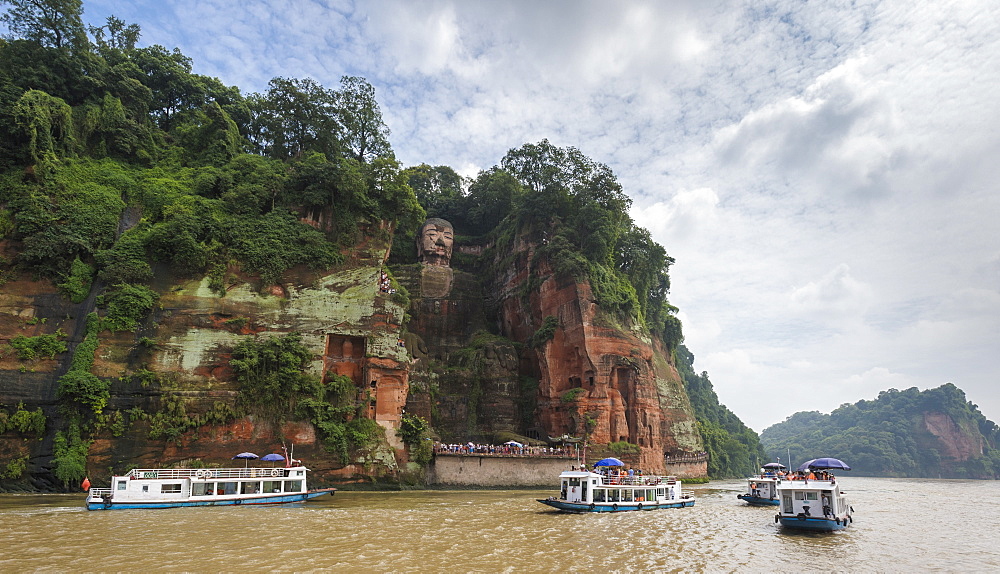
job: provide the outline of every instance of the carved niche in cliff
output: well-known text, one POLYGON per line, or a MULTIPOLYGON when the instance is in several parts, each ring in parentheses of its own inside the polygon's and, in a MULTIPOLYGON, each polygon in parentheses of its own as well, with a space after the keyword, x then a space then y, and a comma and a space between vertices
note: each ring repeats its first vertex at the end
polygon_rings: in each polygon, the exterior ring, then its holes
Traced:
POLYGON ((418 259, 423 265, 421 276, 421 290, 423 297, 434 298, 447 297, 451 290, 453 276, 450 261, 452 254, 454 238, 454 228, 448 221, 438 218, 428 218, 420 229, 416 242, 418 259))
POLYGON ((400 420, 408 391, 406 372, 396 364, 373 357, 365 357, 366 341, 364 337, 341 334, 328 334, 325 353, 323 358, 324 368, 324 379, 331 375, 347 376, 355 384, 360 398, 368 400, 367 417, 380 421, 389 421, 396 423, 400 420))

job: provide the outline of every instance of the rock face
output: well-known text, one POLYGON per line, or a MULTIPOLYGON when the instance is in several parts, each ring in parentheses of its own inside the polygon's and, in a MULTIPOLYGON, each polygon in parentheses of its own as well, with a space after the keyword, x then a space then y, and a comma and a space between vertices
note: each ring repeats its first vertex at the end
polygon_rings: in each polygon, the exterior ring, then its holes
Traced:
MULTIPOLYGON (((207 279, 177 282, 167 273, 158 273, 159 306, 137 333, 102 331, 92 373, 112 383, 107 413, 124 413, 125 427, 119 436, 99 431, 87 457, 91 479, 133 467, 154 467, 195 459, 227 465, 233 449, 269 452, 285 443, 295 443, 296 457, 307 459, 320 481, 357 472, 376 475, 395 472, 395 457, 379 455, 382 464, 366 469, 343 468, 317 441, 317 431, 306 421, 277 428, 251 417, 223 423, 205 425, 169 440, 155 435, 148 420, 129 413, 139 409, 149 415, 168 411, 210 420, 212 411, 235 406, 238 390, 229 367, 230 352, 241 339, 252 335, 275 336, 298 331, 314 357, 309 371, 324 379, 333 373, 349 376, 367 406, 367 415, 386 428, 390 446, 402 448, 395 435, 408 392, 410 355, 401 343, 404 308, 379 282, 388 246, 369 246, 363 257, 355 257, 348 267, 323 273, 289 272, 280 285, 262 286, 249 279, 232 283, 223 298, 209 289, 207 279)), ((0 343, 4 343, 0 360, 0 407, 9 411, 20 402, 29 410, 41 407, 49 422, 44 440, 29 443, 16 431, 0 435, 0 444, 30 444, 29 448, 6 449, 0 445, 0 467, 15 457, 28 456, 26 476, 42 477, 39 487, 53 486, 49 475, 53 432, 62 428, 56 393, 58 382, 83 334, 78 326, 94 306, 68 304, 49 284, 16 277, 0 290, 0 343), (18 361, 8 343, 15 335, 55 334, 59 328, 66 335, 70 349, 51 360, 18 361)))
POLYGON ((503 331, 518 340, 529 340, 547 317, 554 317, 558 324, 550 341, 543 343, 532 353, 539 377, 537 420, 540 429, 551 436, 587 434, 592 443, 628 442, 642 448, 638 464, 653 471, 664 470, 664 453, 684 453, 701 451, 701 443, 692 409, 678 373, 663 345, 640 332, 619 326, 596 305, 589 284, 572 281, 560 282, 545 261, 536 262, 533 270, 534 245, 519 241, 515 266, 500 273, 497 281, 501 285, 500 316, 503 331), (538 283, 531 276, 542 278, 538 288, 521 297, 519 285, 538 283))
MULTIPOLYGON (((152 287, 160 294, 159 306, 137 332, 101 333, 92 373, 112 382, 108 426, 96 430, 88 455, 88 471, 92 480, 133 467, 155 467, 193 460, 226 464, 233 453, 249 449, 270 452, 286 442, 317 471, 317 482, 396 473, 408 457, 395 432, 405 411, 425 417, 444 441, 491 440, 504 431, 541 439, 566 435, 585 437, 592 445, 626 441, 641 448, 630 460, 653 472, 664 470, 664 453, 681 454, 702 450, 692 411, 668 350, 639 330, 618 326, 597 307, 587 283, 558 282, 543 262, 532 267, 533 245, 519 242, 511 265, 491 275, 481 269, 496 268, 483 245, 459 246, 465 270, 453 268, 442 258, 392 268, 395 279, 409 291, 410 301, 387 286, 386 245, 363 246, 346 267, 321 272, 287 272, 280 285, 258 285, 251 276, 231 282, 223 297, 209 289, 208 279, 178 280, 162 269, 152 287), (324 450, 311 423, 299 421, 278 428, 252 417, 212 419, 212 414, 234 407, 240 392, 228 365, 233 347, 245 337, 299 333, 314 357, 309 371, 323 379, 342 374, 355 383, 362 413, 386 428, 387 446, 346 467, 324 450), (155 433, 154 422, 133 413, 177 413, 206 422, 172 437, 155 433), (532 337, 549 315, 558 321, 551 339, 532 348, 532 337)), ((0 408, 9 413, 20 402, 29 410, 41 407, 49 423, 42 440, 30 441, 14 430, 0 435, 0 472, 11 460, 27 458, 26 474, 42 489, 55 486, 50 467, 55 431, 65 427, 58 410, 58 377, 67 370, 73 349, 82 340, 84 319, 93 309, 93 300, 77 305, 66 302, 50 284, 15 276, 0 289, 0 408), (54 334, 60 328, 70 349, 52 359, 18 360, 8 342, 17 335, 54 334)))
POLYGON ((982 436, 976 428, 974 432, 961 428, 952 417, 944 413, 928 412, 923 415, 923 427, 938 439, 943 459, 952 462, 962 462, 975 458, 983 456, 985 444, 982 436))

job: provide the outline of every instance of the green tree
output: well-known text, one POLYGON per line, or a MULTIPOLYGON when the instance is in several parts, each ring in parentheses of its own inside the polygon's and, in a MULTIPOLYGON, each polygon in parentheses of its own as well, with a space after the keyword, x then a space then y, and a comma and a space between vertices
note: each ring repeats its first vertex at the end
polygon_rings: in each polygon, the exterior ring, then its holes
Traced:
POLYGON ((112 15, 107 17, 105 25, 97 27, 89 25, 88 29, 99 51, 104 57, 129 51, 134 49, 141 35, 141 28, 136 24, 127 24, 122 20, 112 15))
POLYGON ((11 8, 0 17, 0 22, 4 22, 13 34, 38 43, 44 46, 59 48, 86 46, 86 36, 82 18, 83 9, 81 0, 0 0, 0 4, 8 4, 11 8))
POLYGON ((337 122, 339 126, 341 142, 347 154, 361 162, 370 162, 379 157, 389 157, 393 155, 388 139, 390 131, 383 121, 381 112, 375 97, 375 88, 362 77, 352 76, 344 76, 341 80, 341 89, 335 93, 334 103, 337 109, 337 122))
POLYGON ((249 99, 251 114, 250 140, 259 152, 282 160, 301 157, 308 151, 320 152, 330 160, 338 156, 339 144, 337 136, 339 127, 334 93, 313 80, 276 77, 268 83, 268 91, 264 94, 252 94, 249 99))

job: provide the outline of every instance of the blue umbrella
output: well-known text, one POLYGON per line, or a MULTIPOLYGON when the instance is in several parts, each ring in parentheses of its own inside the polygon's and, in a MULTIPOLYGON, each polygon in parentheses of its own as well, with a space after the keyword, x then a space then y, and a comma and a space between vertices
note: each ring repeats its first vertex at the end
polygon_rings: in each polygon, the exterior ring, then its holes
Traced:
POLYGON ((622 461, 618 459, 613 457, 609 457, 599 461, 594 464, 595 467, 606 466, 626 466, 622 461))
POLYGON ((816 459, 812 459, 803 463, 799 466, 797 470, 799 471, 803 471, 808 470, 810 466, 816 459))
POLYGON ((826 457, 812 460, 808 464, 808 468, 812 470, 817 469, 823 470, 828 469, 836 469, 850 471, 851 467, 839 459, 826 457))
POLYGON ((769 462, 771 463, 764 464, 762 468, 769 469, 782 469, 787 468, 783 464, 776 462, 769 462))
POLYGON ((260 458, 256 454, 249 452, 243 452, 233 457, 233 459, 245 459, 246 463, 245 467, 248 466, 248 461, 251 459, 255 459, 260 458))
MULTIPOLYGON (((285 460, 285 457, 279 454, 275 453, 267 454, 260 458, 261 461, 273 462, 285 460)), ((274 466, 272 463, 272 467, 274 466)))

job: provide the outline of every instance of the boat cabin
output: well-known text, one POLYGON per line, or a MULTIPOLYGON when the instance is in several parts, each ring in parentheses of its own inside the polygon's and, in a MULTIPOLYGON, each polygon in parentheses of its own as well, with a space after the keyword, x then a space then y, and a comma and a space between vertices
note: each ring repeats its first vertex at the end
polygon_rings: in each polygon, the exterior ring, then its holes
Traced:
POLYGON ((781 498, 780 503, 780 511, 782 515, 790 515, 797 516, 801 514, 807 517, 838 517, 846 514, 849 506, 846 497, 840 494, 838 485, 830 481, 804 481, 784 482, 779 488, 781 498))

